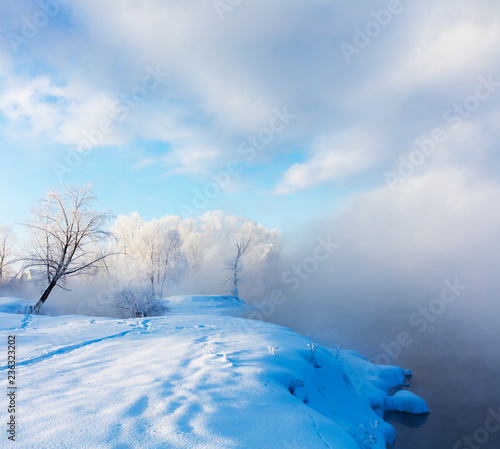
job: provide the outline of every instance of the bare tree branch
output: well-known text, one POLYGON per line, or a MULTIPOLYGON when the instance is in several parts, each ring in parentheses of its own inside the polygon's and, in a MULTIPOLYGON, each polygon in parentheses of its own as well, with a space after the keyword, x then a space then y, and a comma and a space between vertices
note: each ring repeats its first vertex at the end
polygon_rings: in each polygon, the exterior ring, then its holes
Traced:
POLYGON ((33 310, 36 314, 46 300, 55 286, 59 286, 59 281, 63 278, 88 273, 97 268, 98 263, 110 255, 103 251, 98 245, 109 237, 110 233, 102 229, 112 216, 107 212, 98 212, 93 209, 94 197, 92 191, 92 185, 82 187, 66 186, 62 192, 51 190, 34 205, 32 212, 32 219, 30 223, 25 224, 31 232, 32 242, 30 249, 24 260, 24 269, 43 267, 47 280, 47 286, 33 310))

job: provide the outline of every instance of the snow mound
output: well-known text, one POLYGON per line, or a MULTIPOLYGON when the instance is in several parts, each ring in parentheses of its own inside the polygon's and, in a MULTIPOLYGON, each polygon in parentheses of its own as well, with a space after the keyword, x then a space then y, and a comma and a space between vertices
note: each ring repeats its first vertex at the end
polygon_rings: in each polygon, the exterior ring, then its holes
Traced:
POLYGON ((421 398, 417 396, 413 393, 409 391, 405 390, 401 390, 394 394, 392 398, 392 405, 394 410, 401 412, 409 413, 414 414, 424 414, 429 413, 429 409, 427 403, 421 398))
POLYGON ((228 295, 222 295, 206 296, 202 295, 188 296, 177 295, 164 299, 165 305, 169 307, 172 314, 179 315, 221 314, 239 315, 245 312, 246 306, 244 301, 234 296, 228 295))
MULTIPOLYGON (((23 298, 13 297, 0 297, 0 312, 8 313, 23 314, 28 314, 31 312, 31 308, 36 304, 36 301, 28 300, 23 298)), ((43 315, 57 316, 63 314, 62 310, 48 306, 44 304, 41 309, 40 314, 43 315)))
POLYGON ((17 313, 24 314, 29 313, 31 307, 35 305, 36 302, 16 297, 0 297, 0 312, 9 313, 17 313))

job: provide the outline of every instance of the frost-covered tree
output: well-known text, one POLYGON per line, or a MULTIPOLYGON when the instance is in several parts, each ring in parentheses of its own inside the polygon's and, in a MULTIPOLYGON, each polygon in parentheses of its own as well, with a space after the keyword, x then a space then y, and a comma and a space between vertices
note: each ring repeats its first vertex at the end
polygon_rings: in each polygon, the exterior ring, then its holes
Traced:
POLYGON ((242 264, 242 258, 249 249, 252 241, 252 237, 249 237, 244 240, 237 239, 234 244, 234 248, 235 252, 233 256, 225 261, 225 268, 222 270, 229 271, 230 275, 224 282, 224 284, 230 284, 229 292, 234 296, 238 298, 239 297, 238 286, 238 282, 245 282, 241 275, 243 269, 242 264))
POLYGON ((197 221, 193 218, 188 218, 179 222, 178 228, 182 242, 182 249, 188 260, 189 268, 197 272, 201 268, 202 252, 201 250, 202 234, 199 230, 197 221))
POLYGON ((120 254, 126 255, 130 254, 133 243, 136 236, 139 231, 144 224, 144 222, 137 212, 133 212, 130 216, 123 215, 119 215, 116 220, 112 228, 112 232, 116 240, 115 248, 116 252, 120 254))
MULTIPOLYGON (((226 214, 221 211, 210 211, 197 218, 183 218, 171 215, 145 222, 137 213, 126 216, 119 216, 111 229, 116 238, 111 251, 120 254, 113 258, 112 269, 116 277, 154 285, 154 290, 160 295, 174 284, 182 282, 184 287, 191 292, 205 293, 209 290, 216 291, 226 279, 221 277, 221 268, 229 268, 232 276, 231 289, 234 285, 234 263, 224 263, 228 257, 233 262, 237 252, 235 242, 245 243, 249 238, 252 244, 238 259, 237 270, 244 266, 246 280, 251 281, 254 291, 263 291, 276 281, 278 275, 282 243, 281 235, 278 231, 270 230, 250 219, 226 214), (180 244, 174 233, 169 231, 177 231, 180 244)), ((241 273, 236 275, 236 283, 241 280, 241 273)))
POLYGON ((45 280, 45 287, 37 303, 33 308, 33 313, 38 313, 54 288, 62 281, 70 277, 94 272, 99 263, 109 255, 102 248, 100 244, 109 237, 109 233, 104 228, 110 217, 110 213, 94 211, 95 196, 92 191, 92 185, 81 187, 67 186, 61 191, 49 190, 42 199, 36 202, 33 208, 31 221, 26 225, 31 233, 31 241, 25 261, 24 269, 29 268, 41 271, 45 280))
POLYGON ((170 227, 166 218, 145 223, 139 231, 132 245, 131 254, 139 265, 142 275, 149 284, 154 292, 158 297, 162 297, 164 292, 165 286, 170 282, 175 282, 181 278, 185 273, 187 269, 187 259, 182 250, 182 242, 179 231, 170 227))
POLYGON ((11 226, 1 225, 0 228, 0 285, 2 284, 4 279, 6 276, 6 272, 8 265, 14 262, 13 255, 13 251, 17 240, 14 234, 11 226))

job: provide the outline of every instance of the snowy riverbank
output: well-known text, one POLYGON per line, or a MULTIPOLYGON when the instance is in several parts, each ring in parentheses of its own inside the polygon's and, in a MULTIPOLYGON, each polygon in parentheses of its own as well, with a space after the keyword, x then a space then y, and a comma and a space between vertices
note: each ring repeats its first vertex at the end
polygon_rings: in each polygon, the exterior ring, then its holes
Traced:
MULTIPOLYGON (((2 343, 6 346, 8 335, 16 335, 18 401, 16 413, 17 430, 16 439, 24 448, 66 447, 119 448, 322 448, 383 448, 394 439, 394 429, 381 418, 383 411, 393 409, 426 412, 425 402, 412 395, 387 396, 387 389, 404 383, 404 369, 392 366, 374 366, 353 352, 314 346, 310 340, 283 327, 222 314, 221 297, 176 297, 171 299, 171 316, 140 319, 93 318, 86 316, 36 316, 14 313, 25 301, 0 297, 0 323, 2 343)), ((0 369, 2 386, 7 382, 7 365, 1 364, 0 369)), ((234 300, 230 306, 237 315, 239 306, 234 300)))

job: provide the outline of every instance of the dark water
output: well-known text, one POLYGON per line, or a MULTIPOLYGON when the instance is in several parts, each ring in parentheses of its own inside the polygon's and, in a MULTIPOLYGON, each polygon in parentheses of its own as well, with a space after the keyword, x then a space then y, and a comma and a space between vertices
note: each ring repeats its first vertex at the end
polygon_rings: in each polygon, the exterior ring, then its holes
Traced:
POLYGON ((500 429, 496 432, 486 432, 482 430, 489 415, 488 410, 492 409, 498 414, 500 410, 500 386, 499 379, 500 357, 497 337, 495 345, 492 340, 483 341, 480 337, 482 333, 479 327, 471 334, 466 326, 459 327, 437 326, 422 334, 412 347, 408 347, 408 354, 401 358, 405 366, 410 366, 414 374, 410 390, 427 400, 431 413, 422 419, 402 414, 395 414, 385 417, 396 429, 396 443, 390 447, 399 449, 406 448, 459 448, 468 447, 500 449, 500 429), (470 437, 472 446, 458 444, 465 437, 470 437))
POLYGON ((413 371, 410 390, 426 400, 432 412, 426 416, 417 416, 395 413, 386 414, 385 419, 395 427, 396 441, 389 449, 500 449, 500 362, 500 307, 485 307, 478 303, 456 304, 436 316, 431 316, 433 321, 426 320, 426 325, 417 326, 409 324, 409 318, 420 307, 416 304, 376 306, 365 305, 356 307, 338 304, 322 308, 321 315, 329 317, 311 327, 310 323, 315 317, 308 316, 305 310, 299 313, 300 319, 294 316, 280 317, 279 312, 269 319, 305 334, 325 345, 339 345, 347 349, 354 349, 371 360, 383 352, 382 345, 392 345, 394 364, 413 371), (402 331, 409 334, 412 343, 399 349, 394 345, 402 331), (499 422, 489 419, 492 410, 498 417, 499 422))

